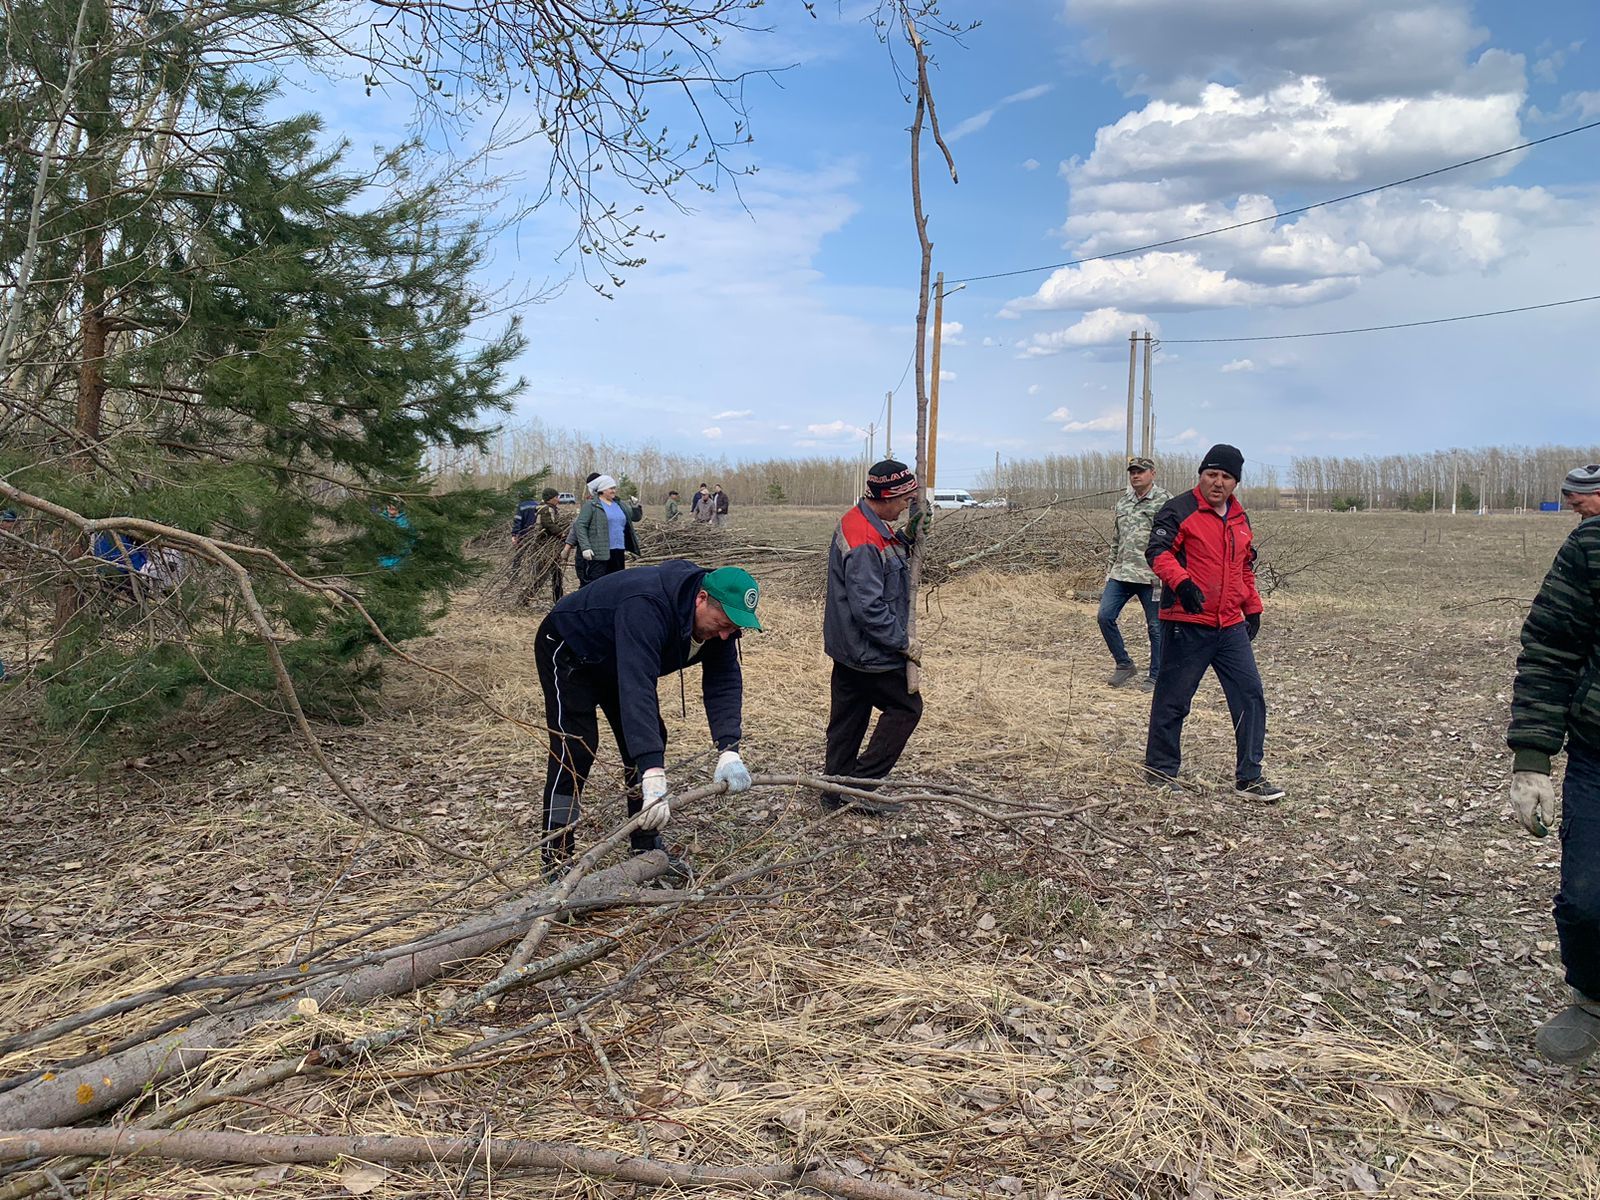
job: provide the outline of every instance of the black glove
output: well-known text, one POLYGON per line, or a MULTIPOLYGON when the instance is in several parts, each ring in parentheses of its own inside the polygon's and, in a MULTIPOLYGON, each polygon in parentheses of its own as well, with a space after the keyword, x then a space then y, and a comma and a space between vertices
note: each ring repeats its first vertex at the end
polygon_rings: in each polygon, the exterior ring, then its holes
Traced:
POLYGON ((1261 624, 1261 613, 1254 613, 1245 615, 1245 621, 1248 639, 1253 642, 1259 633, 1261 624))
POLYGON ((1205 599, 1204 593, 1190 580, 1185 580, 1176 587, 1176 595, 1185 612, 1194 615, 1200 614, 1204 609, 1205 599))

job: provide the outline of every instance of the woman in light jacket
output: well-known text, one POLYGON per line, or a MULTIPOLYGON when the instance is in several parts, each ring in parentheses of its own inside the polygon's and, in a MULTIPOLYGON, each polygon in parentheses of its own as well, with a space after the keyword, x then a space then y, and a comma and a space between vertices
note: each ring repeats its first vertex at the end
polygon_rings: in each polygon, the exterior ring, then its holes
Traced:
POLYGON ((588 484, 592 498, 586 501, 575 523, 578 557, 577 564, 580 587, 605 575, 625 568, 627 553, 640 554, 639 546, 628 507, 617 500, 617 482, 603 473, 588 484))

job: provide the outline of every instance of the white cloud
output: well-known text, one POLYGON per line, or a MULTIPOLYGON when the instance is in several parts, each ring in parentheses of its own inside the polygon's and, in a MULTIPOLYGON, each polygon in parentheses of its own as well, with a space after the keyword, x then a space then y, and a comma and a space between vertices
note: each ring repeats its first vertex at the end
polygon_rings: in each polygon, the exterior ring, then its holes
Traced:
POLYGON ((1037 159, 1030 157, 1021 164, 1023 169, 1030 172, 1037 170, 1041 164, 1037 159))
POLYGON ((1126 340, 1130 331, 1147 329, 1159 335, 1159 325, 1143 314, 1130 314, 1113 307, 1104 307, 1088 312, 1075 324, 1065 329, 1033 335, 1021 351, 1021 357, 1041 357, 1056 354, 1068 349, 1108 345, 1126 340))
POLYGON ((711 420, 736 420, 750 418, 753 414, 753 410, 728 410, 714 415, 711 420))
POLYGON ((1032 384, 1027 389, 1027 395, 1037 395, 1041 389, 1039 384, 1032 384))
POLYGON ((1045 419, 1051 422, 1060 422, 1061 431, 1066 433, 1101 432, 1125 428, 1125 413, 1111 410, 1089 420, 1074 419, 1069 408, 1062 406, 1052 411, 1045 419))
POLYGON ((1167 438, 1158 439, 1174 445, 1189 443, 1198 440, 1199 436, 1198 432, 1194 427, 1190 427, 1177 434, 1167 438))
POLYGON ((966 344, 961 337, 965 327, 961 322, 953 321, 946 321, 941 324, 941 344, 946 345, 953 345, 957 346, 966 344))
MULTIPOLYGON (((1258 94, 1219 84, 1208 84, 1192 104, 1157 99, 1098 130, 1090 158, 1067 168, 1073 186, 1131 182, 1164 183, 1170 202, 1194 199, 1217 190, 1249 191, 1289 185, 1326 187, 1382 181, 1415 172, 1418 164, 1446 163, 1504 148, 1519 141, 1518 113, 1525 93, 1519 76, 1503 89, 1485 94, 1440 94, 1347 101, 1334 96, 1323 79, 1308 76, 1258 94), (1191 196, 1177 195, 1179 180, 1188 186, 1191 196)), ((1488 166, 1495 175, 1514 168, 1519 156, 1509 156, 1488 166)))
POLYGON ((714 426, 710 426, 701 430, 701 436, 711 440, 720 439, 723 435, 723 431, 720 427, 714 426))
POLYGON ((1240 358, 1224 364, 1220 367, 1220 373, 1254 372, 1260 369, 1250 358, 1240 358))
POLYGON ((1131 258, 1102 260, 1055 271, 1032 296, 1012 300, 1001 311, 1001 316, 1014 316, 1026 311, 1114 309, 1127 304, 1158 311, 1185 311, 1198 309, 1262 305, 1302 305, 1346 295, 1356 287, 1356 280, 1342 277, 1273 285, 1253 283, 1229 276, 1225 270, 1203 266, 1195 253, 1152 252, 1131 258))
POLYGON ((1050 83, 1033 86, 1004 97, 993 106, 961 121, 949 130, 945 135, 946 142, 953 142, 979 131, 986 127, 1002 107, 1039 98, 1051 91, 1053 87, 1050 83))
POLYGON ((853 439, 867 437, 867 430, 841 420, 835 420, 825 424, 811 424, 806 426, 806 432, 814 438, 823 439, 853 439))
POLYGON ((950 370, 941 368, 939 375, 940 382, 948 382, 956 380, 957 376, 955 372, 950 370))

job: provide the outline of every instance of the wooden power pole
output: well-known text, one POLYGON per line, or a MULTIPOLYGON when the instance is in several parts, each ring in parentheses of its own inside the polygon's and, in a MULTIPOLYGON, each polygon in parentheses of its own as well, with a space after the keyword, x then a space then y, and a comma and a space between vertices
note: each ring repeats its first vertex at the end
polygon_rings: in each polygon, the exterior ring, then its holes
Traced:
POLYGON ((1130 350, 1127 397, 1125 457, 1132 458, 1134 453, 1134 432, 1137 347, 1137 331, 1131 331, 1129 336, 1130 350))
POLYGON ((938 408, 940 385, 942 330, 942 313, 944 297, 944 277, 942 271, 937 274, 934 290, 934 318, 932 336, 931 375, 929 391, 927 434, 927 476, 922 482, 925 488, 931 490, 935 485, 937 449, 938 408))

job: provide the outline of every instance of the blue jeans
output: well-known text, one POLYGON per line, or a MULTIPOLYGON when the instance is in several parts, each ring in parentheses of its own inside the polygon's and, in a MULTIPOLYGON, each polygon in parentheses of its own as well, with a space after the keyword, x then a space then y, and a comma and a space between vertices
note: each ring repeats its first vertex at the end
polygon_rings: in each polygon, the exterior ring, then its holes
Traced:
POLYGON ((1220 629, 1188 622, 1166 621, 1162 633, 1164 660, 1152 700, 1145 764, 1148 771, 1165 778, 1177 777, 1181 761, 1181 733, 1194 695, 1208 668, 1214 671, 1222 687, 1236 734, 1236 782, 1243 785, 1261 777, 1266 723, 1264 691, 1244 622, 1220 629))
POLYGON ((1554 912, 1566 982, 1590 998, 1600 999, 1600 750, 1569 741, 1562 793, 1562 813, 1559 825, 1561 848, 1560 888, 1554 901, 1554 912))
POLYGON ((1155 585, 1139 584, 1108 578, 1103 592, 1098 613, 1098 621, 1103 636, 1117 666, 1130 667, 1133 663, 1117 625, 1118 616, 1130 599, 1138 598, 1144 610, 1150 645, 1150 659, 1149 674, 1152 679, 1158 677, 1161 660, 1161 636, 1158 601, 1155 592, 1155 585))

